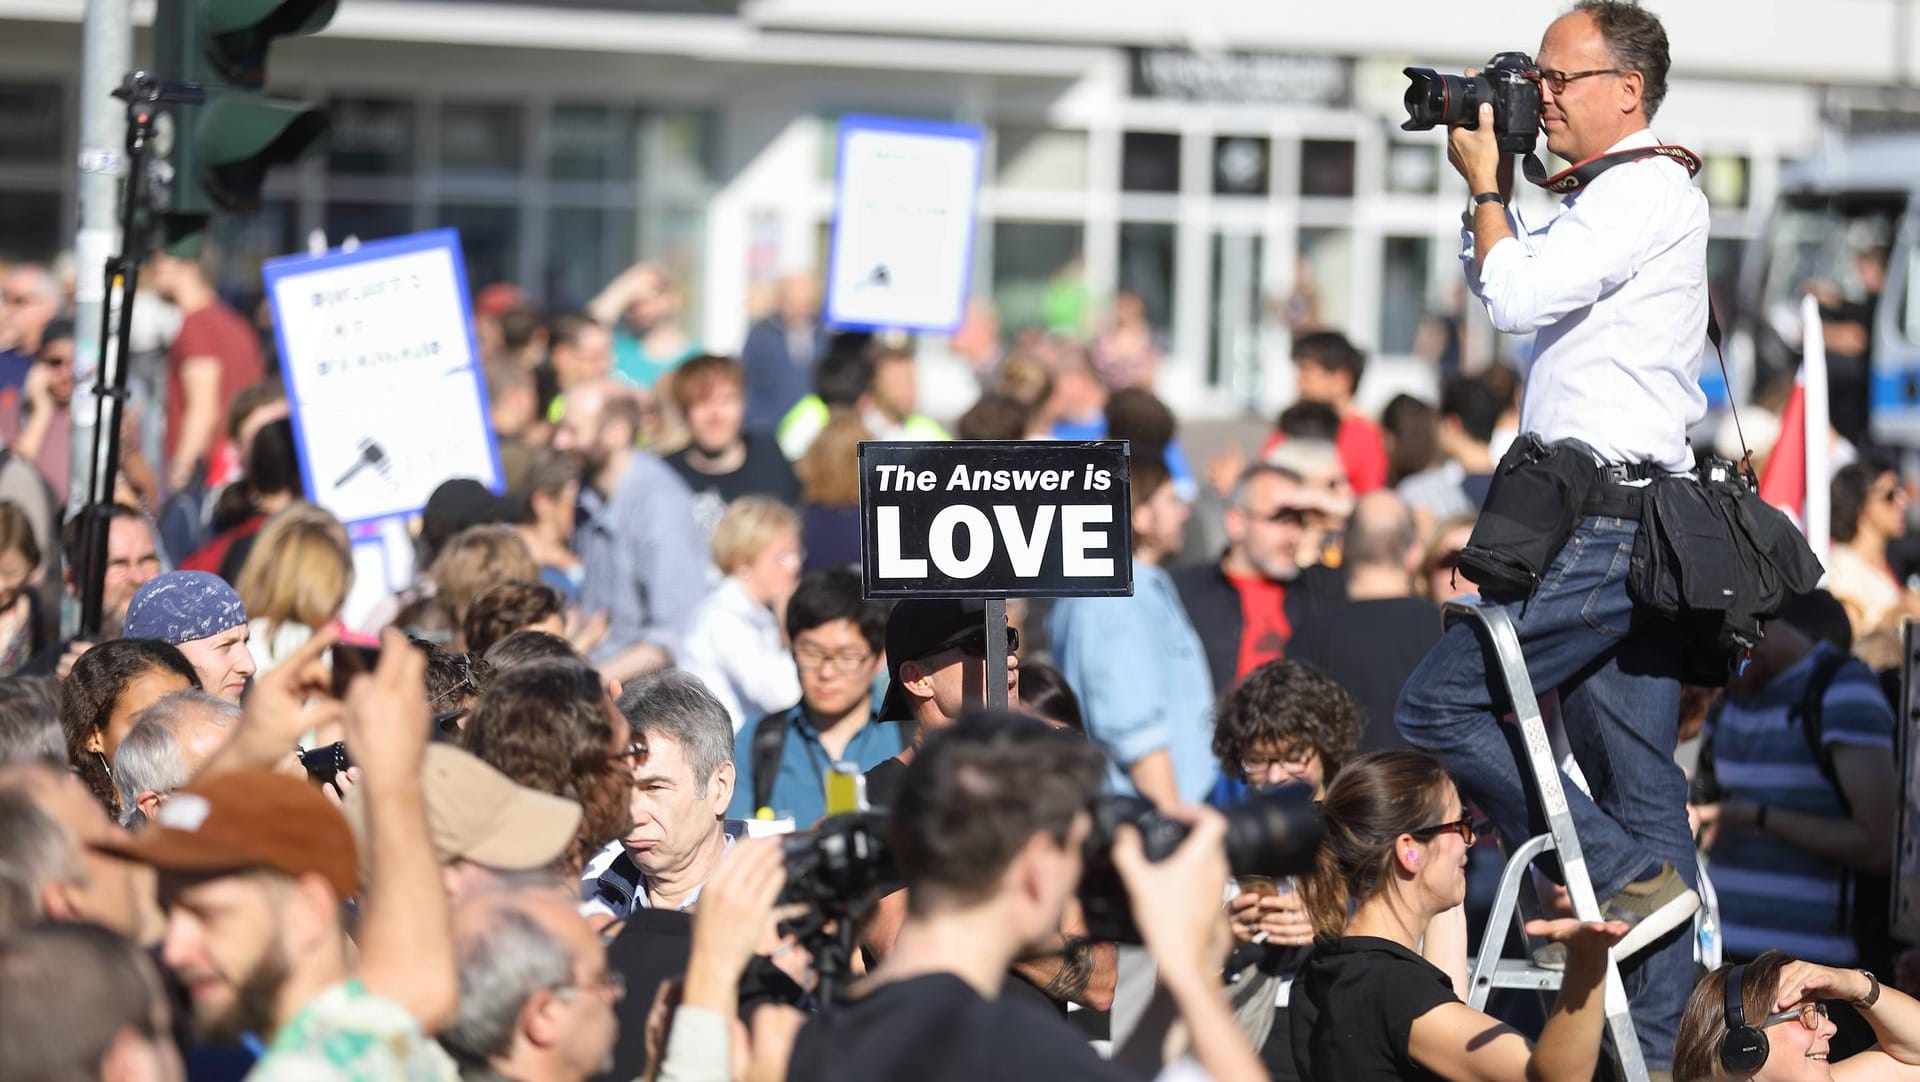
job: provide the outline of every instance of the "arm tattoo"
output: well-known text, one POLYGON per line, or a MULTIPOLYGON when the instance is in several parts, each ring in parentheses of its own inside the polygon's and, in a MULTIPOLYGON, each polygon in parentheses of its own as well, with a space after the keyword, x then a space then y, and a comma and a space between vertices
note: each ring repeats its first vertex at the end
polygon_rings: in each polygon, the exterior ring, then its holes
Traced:
POLYGON ((1063 1002, 1076 1001, 1085 995, 1095 969, 1094 959, 1087 940, 1077 936, 1063 935, 1063 955, 1060 968, 1042 991, 1052 999, 1063 1002))

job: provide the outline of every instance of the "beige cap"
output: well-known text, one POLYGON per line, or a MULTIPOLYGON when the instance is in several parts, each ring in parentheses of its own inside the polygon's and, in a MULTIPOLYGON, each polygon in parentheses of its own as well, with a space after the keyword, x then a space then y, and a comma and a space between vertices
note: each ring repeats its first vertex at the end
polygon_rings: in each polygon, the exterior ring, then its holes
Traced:
MULTIPOLYGON (((574 839, 583 811, 577 802, 522 786, 486 763, 454 745, 435 743, 427 747, 422 771, 423 791, 431 842, 439 864, 464 860, 505 871, 532 870, 550 866, 564 854, 574 839)), ((357 786, 348 791, 343 807, 361 854, 369 853, 364 792, 357 786)))

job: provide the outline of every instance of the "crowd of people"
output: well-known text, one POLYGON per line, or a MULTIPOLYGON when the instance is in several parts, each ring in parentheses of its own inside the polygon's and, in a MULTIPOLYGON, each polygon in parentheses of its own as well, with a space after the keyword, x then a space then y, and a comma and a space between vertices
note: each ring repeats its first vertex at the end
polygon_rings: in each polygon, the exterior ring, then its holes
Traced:
MULTIPOLYGON (((1335 327, 1294 327, 1295 400, 1260 440, 1195 462, 1155 384, 1163 356, 1137 296, 1091 335, 965 330, 982 386, 965 412, 922 411, 913 341, 825 328, 811 277, 782 280, 736 355, 709 349, 681 325, 679 288, 659 266, 634 266, 578 311, 547 311, 506 282, 480 290, 473 308, 505 490, 448 477, 413 522, 417 575, 369 605, 352 605, 357 567, 348 526, 306 498, 289 404, 259 326, 225 303, 196 261, 157 254, 143 304, 168 330, 126 423, 113 503, 69 518, 74 346, 67 291, 45 267, 20 263, 0 280, 0 1073, 10 1079, 618 1079, 1304 1078, 1587 1079, 1603 1064, 1603 983, 1620 967, 1647 1065, 1662 1079, 1920 1078, 1920 983, 1886 911, 1900 782, 1893 758, 1900 618, 1920 612, 1902 560, 1909 496, 1899 472, 1862 445, 1832 479, 1831 589, 1795 595, 1724 687, 1686 687, 1635 659, 1676 648, 1641 625, 1623 584, 1640 504, 1619 491, 1691 467, 1682 419, 1553 411, 1580 373, 1544 360, 1529 385, 1504 364, 1450 365, 1434 393, 1364 409, 1367 354, 1335 327), (960 439, 1129 441, 1133 594, 1010 603, 1007 669, 998 671, 978 602, 866 599, 860 579, 859 442, 960 439), (1540 690, 1561 689, 1579 785, 1569 790, 1603 915, 1583 922, 1544 864, 1526 946, 1560 991, 1469 1005, 1468 953, 1521 949, 1485 922, 1486 874, 1539 823, 1491 704, 1480 648, 1440 607, 1480 591, 1462 560, 1511 446, 1558 427, 1598 451, 1603 488, 1528 605, 1521 630, 1540 690), (1229 865, 1228 817, 1293 799, 1324 836, 1291 866, 1229 865), (105 530, 102 633, 76 637, 87 520, 105 530), (1011 710, 979 708, 1003 682, 1011 710)), ((1646 127, 1665 89, 1665 31, 1633 4, 1585 0, 1547 31, 1542 80, 1569 161, 1646 127)), ((1476 192, 1463 241, 1472 289, 1501 329, 1552 327, 1560 302, 1517 286, 1507 177, 1481 176, 1471 140, 1455 132, 1455 162, 1476 192)), ((1676 194, 1650 226, 1697 239, 1705 205, 1676 194)), ((1541 331, 1553 358, 1598 346, 1541 331)))

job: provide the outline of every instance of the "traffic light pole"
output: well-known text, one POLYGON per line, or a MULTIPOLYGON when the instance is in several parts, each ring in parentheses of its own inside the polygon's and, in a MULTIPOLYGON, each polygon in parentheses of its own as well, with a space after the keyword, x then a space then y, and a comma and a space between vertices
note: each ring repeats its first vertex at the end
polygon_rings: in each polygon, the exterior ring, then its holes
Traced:
POLYGON ((99 367, 94 389, 98 401, 88 489, 83 510, 83 557, 77 573, 81 587, 81 636, 95 638, 101 630, 109 525, 107 509, 113 501, 120 460, 121 421, 127 392, 129 347, 133 310, 144 243, 136 227, 146 199, 148 154, 158 105, 163 102, 194 102, 205 96, 197 85, 160 83, 142 70, 129 73, 113 96, 126 101, 126 180, 121 207, 119 254, 107 260, 102 277, 102 304, 99 317, 99 367))
MULTIPOLYGON (((84 12, 78 198, 79 229, 75 237, 75 382, 82 394, 81 402, 105 403, 87 394, 99 376, 102 316, 106 293, 102 286, 104 268, 114 249, 120 179, 124 173, 122 110, 111 98, 132 65, 133 31, 129 0, 87 0, 84 12)), ((71 480, 65 497, 69 515, 78 514, 91 491, 94 437, 99 413, 83 406, 73 411, 71 480)))

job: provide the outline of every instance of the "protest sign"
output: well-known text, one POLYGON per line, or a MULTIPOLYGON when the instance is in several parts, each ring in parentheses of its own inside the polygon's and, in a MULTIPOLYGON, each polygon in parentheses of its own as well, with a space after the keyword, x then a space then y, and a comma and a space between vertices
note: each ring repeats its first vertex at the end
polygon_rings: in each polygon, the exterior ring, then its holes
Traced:
POLYGON ((825 312, 828 326, 850 329, 908 329, 947 333, 960 325, 970 278, 977 195, 984 149, 983 131, 975 126, 850 115, 840 123, 837 183, 825 312))
POLYGON ((1896 833, 1892 862, 1891 935, 1901 943, 1920 943, 1920 622, 1908 620, 1902 622, 1901 708, 1896 720, 1896 761, 1899 772, 1901 797, 1896 818, 1896 833))
POLYGON ((859 449, 863 587, 874 598, 936 597, 1117 596, 1132 593, 1132 537, 1127 444, 1123 441, 1079 442, 958 441, 954 442, 864 442, 859 449))
POLYGON ((468 291, 457 231, 449 229, 364 244, 354 250, 270 260, 262 270, 273 310, 280 357, 307 497, 349 524, 417 512, 438 484, 455 477, 473 477, 497 492, 503 485, 478 352, 474 342, 468 291))

